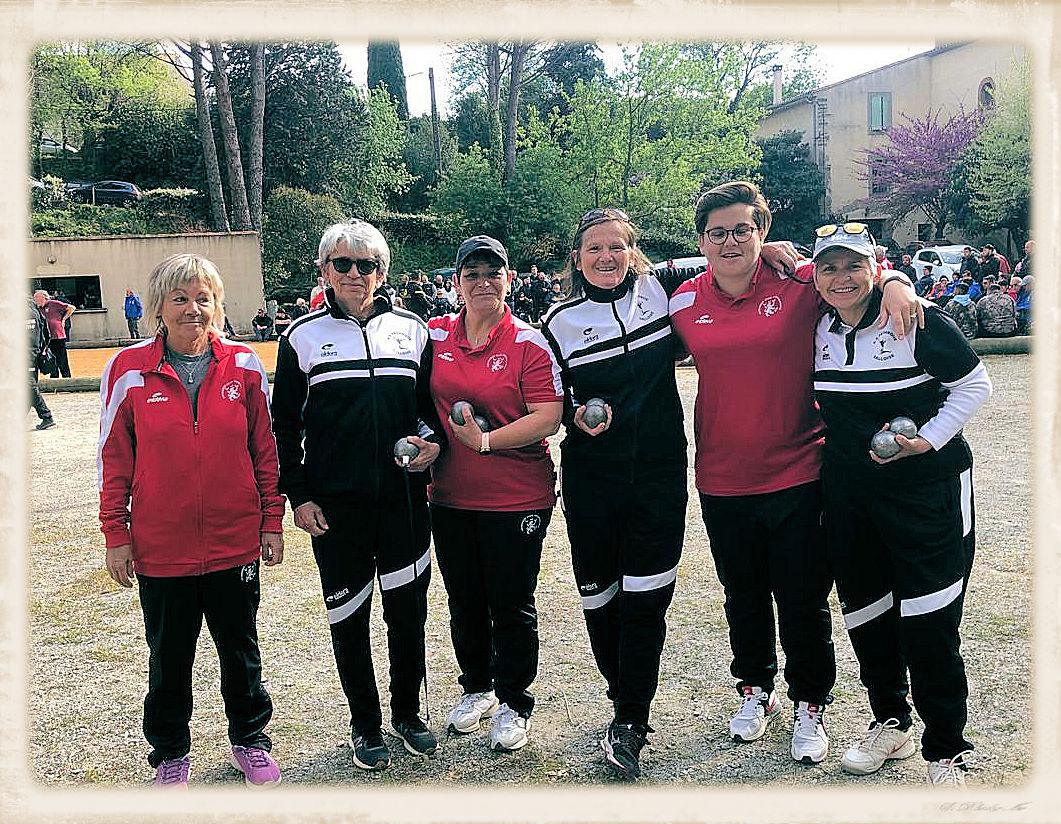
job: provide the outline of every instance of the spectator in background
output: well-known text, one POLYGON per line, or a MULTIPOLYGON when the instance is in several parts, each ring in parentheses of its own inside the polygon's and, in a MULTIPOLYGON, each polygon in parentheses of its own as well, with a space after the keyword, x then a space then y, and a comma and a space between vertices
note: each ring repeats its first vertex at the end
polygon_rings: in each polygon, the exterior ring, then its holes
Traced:
POLYGON ((71 374, 66 346, 67 342, 67 331, 65 323, 72 315, 75 310, 74 305, 55 299, 50 299, 47 292, 43 290, 37 290, 33 296, 34 301, 48 322, 48 328, 50 336, 49 346, 55 359, 55 365, 49 377, 71 377, 71 374))
POLYGON ((875 257, 877 262, 881 269, 890 270, 894 268, 886 256, 887 248, 882 245, 875 245, 875 257))
POLYGON ((901 264, 897 269, 905 274, 909 277, 911 283, 914 283, 917 279, 916 271, 912 264, 912 257, 908 254, 903 254, 901 264))
POLYGON ((296 320, 309 312, 309 308, 305 299, 306 298, 299 297, 291 308, 289 314, 292 321, 296 320))
POLYGON ((979 272, 982 280, 988 276, 991 276, 996 279, 1000 273, 1000 262, 995 253, 994 247, 990 244, 986 244, 982 247, 980 255, 979 272))
POLYGON ((38 372, 42 360, 51 357, 49 346, 50 335, 48 322, 35 301, 31 298, 28 302, 29 313, 27 325, 29 334, 30 357, 29 374, 31 404, 40 419, 35 430, 46 430, 56 426, 53 416, 39 389, 38 382, 38 372))
POLYGON ((403 300, 404 308, 418 316, 426 322, 428 318, 432 316, 432 312, 434 305, 434 298, 426 293, 424 286, 417 278, 411 278, 408 282, 403 300))
POLYGON ((260 341, 266 341, 270 339, 273 330, 274 322, 272 318, 268 315, 265 308, 261 307, 252 321, 252 327, 257 340, 260 341))
POLYGON ((1017 296, 1021 287, 1022 279, 1019 275, 1013 275, 1009 280, 1009 284, 1006 290, 1007 294, 1016 301, 1017 296))
POLYGON ((141 298, 132 290, 127 288, 124 303, 124 312, 127 322, 128 330, 131 338, 135 339, 139 339, 138 322, 143 313, 141 298))
POLYGON ((948 276, 944 274, 939 276, 937 280, 929 291, 925 297, 929 300, 939 303, 944 298, 949 282, 948 276))
POLYGON ((961 282, 967 283, 968 289, 968 294, 970 299, 973 303, 977 302, 983 293, 981 285, 970 276, 966 275, 961 282))
POLYGON ((309 307, 310 311, 320 308, 325 303, 325 282, 323 276, 317 276, 317 286, 314 287, 310 294, 309 307))
POLYGON ((549 295, 549 299, 550 305, 564 301, 567 297, 563 291, 561 280, 554 278, 551 285, 551 289, 549 295))
POLYGON ((443 292, 447 301, 456 308, 459 294, 458 291, 454 286, 452 280, 446 279, 444 282, 443 292))
POLYGON ((513 310, 517 317, 526 322, 532 322, 535 305, 534 293, 529 274, 525 274, 521 278, 520 282, 516 289, 513 305, 513 310))
POLYGON ((918 297, 926 297, 936 283, 932 274, 932 265, 924 265, 922 275, 917 281, 915 285, 915 291, 918 297))
POLYGON ((1018 334, 1031 334, 1031 309, 1034 278, 1030 273, 1022 279, 1022 284, 1015 303, 1016 314, 1018 326, 1017 329, 1018 334))
POLYGON ((969 275, 974 281, 979 284, 983 276, 980 272, 980 264, 971 247, 965 246, 962 252, 962 258, 958 272, 958 276, 969 275))
POLYGON ((274 330, 278 338, 287 329, 292 321, 291 317, 282 306, 277 308, 274 320, 274 330))
POLYGON ((977 336, 978 324, 976 308, 969 296, 969 284, 963 280, 955 284, 953 296, 944 308, 944 312, 954 321, 966 339, 972 339, 977 336))
POLYGON ((1030 240, 1024 244, 1024 255, 1017 264, 1014 271, 1022 277, 1022 279, 1032 275, 1031 261, 1036 241, 1030 240))
POLYGON ((997 283, 992 283, 987 293, 977 304, 977 313, 981 337, 1006 337, 1011 336, 1015 333, 1017 325, 1015 302, 997 283))

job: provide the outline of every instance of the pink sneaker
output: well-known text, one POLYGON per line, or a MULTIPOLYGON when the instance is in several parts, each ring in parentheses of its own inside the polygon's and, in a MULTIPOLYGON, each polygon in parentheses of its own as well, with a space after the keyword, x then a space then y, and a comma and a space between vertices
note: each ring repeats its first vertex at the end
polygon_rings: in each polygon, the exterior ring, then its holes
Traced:
POLYGON ((190 759, 187 755, 179 759, 163 760, 156 769, 156 775, 152 785, 158 787, 187 787, 189 779, 190 765, 190 759))
POLYGON ((232 746, 230 760, 234 767, 244 775, 247 787, 257 788, 273 786, 281 782, 281 774, 279 768, 268 752, 260 748, 252 747, 232 746))

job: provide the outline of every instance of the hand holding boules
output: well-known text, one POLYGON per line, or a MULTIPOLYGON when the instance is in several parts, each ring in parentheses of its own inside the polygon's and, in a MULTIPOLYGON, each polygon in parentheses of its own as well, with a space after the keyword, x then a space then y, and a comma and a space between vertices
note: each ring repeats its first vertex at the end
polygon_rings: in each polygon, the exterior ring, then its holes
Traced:
POLYGON ((593 398, 584 405, 579 406, 574 412, 574 422, 576 426, 587 434, 594 437, 601 434, 609 428, 612 420, 612 410, 610 406, 599 399, 593 398), (596 425, 591 425, 591 421, 597 421, 596 425))
POLYGON ((872 437, 870 448, 870 457, 875 463, 884 464, 915 455, 922 454, 932 449, 932 444, 916 434, 916 426, 910 419, 899 417, 888 423, 872 437), (908 438, 901 430, 909 431, 910 426, 914 427, 915 435, 908 438), (892 430, 892 423, 898 424, 901 429, 892 430))
POLYGON ((394 451, 395 460, 398 465, 413 472, 420 472, 425 470, 433 463, 440 453, 441 447, 437 444, 413 435, 401 439, 395 444, 394 451))
POLYGON ((478 414, 462 415, 460 423, 456 422, 451 412, 451 430, 455 438, 464 446, 478 453, 482 443, 482 433, 489 430, 489 426, 484 418, 478 414))
POLYGON ((910 418, 903 416, 897 416, 889 422, 888 429, 898 435, 900 434, 908 439, 912 439, 916 437, 918 433, 918 429, 916 423, 910 418))

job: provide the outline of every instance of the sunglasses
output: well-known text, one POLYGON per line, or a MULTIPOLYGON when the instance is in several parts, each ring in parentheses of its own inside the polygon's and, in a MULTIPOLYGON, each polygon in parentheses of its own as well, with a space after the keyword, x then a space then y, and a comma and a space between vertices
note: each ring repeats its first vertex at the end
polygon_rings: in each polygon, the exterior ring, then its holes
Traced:
POLYGON ((379 262, 374 259, 355 259, 350 257, 342 256, 341 257, 327 258, 325 264, 330 263, 336 272, 342 274, 348 274, 355 265, 359 275, 367 277, 371 275, 380 268, 379 262))
POLYGON ((830 224, 824 225, 816 229, 815 233, 818 238, 824 238, 832 236, 841 230, 847 234, 858 235, 868 232, 868 225, 858 222, 849 222, 841 224, 830 224))

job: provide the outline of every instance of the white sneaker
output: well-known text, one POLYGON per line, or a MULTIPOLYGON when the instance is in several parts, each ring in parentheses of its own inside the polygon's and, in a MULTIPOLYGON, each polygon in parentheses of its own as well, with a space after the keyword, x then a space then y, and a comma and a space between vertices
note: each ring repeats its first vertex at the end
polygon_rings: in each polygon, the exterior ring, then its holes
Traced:
POLYGON ((734 740, 748 742, 757 740, 763 736, 769 723, 780 711, 780 705, 774 692, 764 693, 760 687, 744 686, 741 706, 730 722, 730 733, 734 740))
POLYGON ((528 732, 530 725, 530 720, 521 716, 509 707, 506 703, 502 703, 493 718, 489 732, 490 749, 504 751, 517 750, 525 746, 528 740, 528 732))
POLYGON ((448 728, 458 733, 470 733, 479 729, 482 719, 492 717, 497 711, 499 706, 495 693, 491 691, 466 693, 449 713, 447 721, 448 728))
POLYGON ((791 745, 791 754, 795 760, 808 765, 819 763, 825 759, 829 748, 829 739, 823 724, 824 705, 799 701, 794 709, 794 721, 791 745))
POLYGON ((893 717, 883 723, 875 721, 859 742, 847 750, 841 761, 843 771, 856 775, 869 775, 879 770, 887 760, 908 758, 915 753, 917 749, 912 726, 905 731, 898 729, 899 721, 893 717))
POLYGON ((928 763, 927 778, 927 784, 934 785, 960 787, 965 785, 966 766, 965 757, 972 752, 967 750, 962 752, 950 759, 943 759, 928 763))

